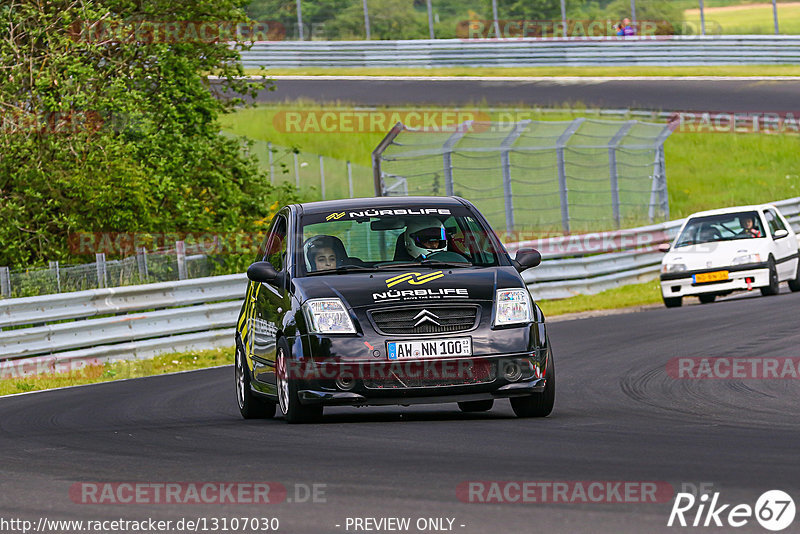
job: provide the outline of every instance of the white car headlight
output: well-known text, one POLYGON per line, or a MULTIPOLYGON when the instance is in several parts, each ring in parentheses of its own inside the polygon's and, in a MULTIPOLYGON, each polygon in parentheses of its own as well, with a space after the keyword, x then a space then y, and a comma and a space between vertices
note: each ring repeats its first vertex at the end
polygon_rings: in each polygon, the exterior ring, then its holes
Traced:
POLYGON ((665 263, 662 267, 662 273, 669 273, 686 271, 687 269, 686 265, 682 263, 665 263))
POLYGON ((532 312, 529 294, 526 289, 505 289, 497 291, 495 303, 495 325, 506 325, 524 323, 532 322, 532 312))
POLYGON ((752 254, 747 254, 736 256, 732 261, 732 265, 739 265, 751 263, 758 263, 762 262, 760 254, 756 253, 752 254))
POLYGON ((303 308, 308 324, 309 332, 325 334, 332 333, 356 333, 353 323, 344 305, 340 299, 313 299, 304 303, 303 308))

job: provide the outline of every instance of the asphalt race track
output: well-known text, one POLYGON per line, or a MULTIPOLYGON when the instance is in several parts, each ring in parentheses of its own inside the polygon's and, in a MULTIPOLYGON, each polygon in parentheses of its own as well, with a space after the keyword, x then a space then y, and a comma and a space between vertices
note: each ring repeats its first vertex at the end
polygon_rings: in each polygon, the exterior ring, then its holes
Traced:
POLYGON ((800 92, 800 80, 769 81, 757 80, 639 79, 613 80, 593 78, 554 79, 531 81, 487 80, 432 80, 366 79, 360 80, 314 79, 293 79, 287 77, 276 80, 274 91, 261 91, 257 98, 258 102, 275 102, 290 101, 302 98, 325 102, 354 103, 360 105, 468 105, 475 104, 537 106, 545 107, 580 104, 590 107, 620 109, 641 109, 675 111, 702 111, 797 112, 800 92))
MULTIPOLYGON (((455 489, 464 481, 661 481, 678 491, 686 484, 712 484, 721 502, 753 504, 764 490, 780 489, 800 498, 800 465, 798 461, 800 380, 675 380, 665 373, 666 362, 675 357, 797 357, 800 338, 798 323, 799 295, 784 291, 778 297, 732 298, 718 303, 552 323, 548 329, 556 354, 558 382, 556 409, 548 419, 524 420, 514 418, 507 400, 497 402, 491 413, 462 415, 455 405, 328 410, 323 424, 299 426, 276 420, 243 421, 239 416, 234 398, 233 371, 230 367, 17 396, 0 399, 0 516, 59 519, 171 519, 183 517, 279 517, 281 532, 344 533, 346 517, 411 517, 454 517, 453 531, 466 533, 563 532, 655 532, 698 531, 666 527, 672 500, 655 504, 558 503, 494 504, 460 502, 455 489), (73 482, 134 482, 270 481, 283 483, 294 501, 295 485, 325 484, 323 502, 286 502, 272 505, 76 504, 68 494, 73 482)), ((737 532, 766 532, 754 520, 737 532)), ((797 532, 800 519, 796 519, 789 531, 797 532)), ((702 527, 704 532, 731 531, 702 527)))

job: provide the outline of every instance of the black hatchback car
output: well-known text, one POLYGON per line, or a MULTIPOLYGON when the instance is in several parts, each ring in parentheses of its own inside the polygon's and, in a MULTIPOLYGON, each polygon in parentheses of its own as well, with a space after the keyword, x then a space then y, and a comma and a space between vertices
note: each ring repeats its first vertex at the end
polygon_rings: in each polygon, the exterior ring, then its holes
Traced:
POLYGON ((288 422, 308 422, 321 418, 324 406, 405 405, 428 403, 457 402, 463 412, 491 410, 495 399, 508 398, 517 417, 544 417, 552 411, 555 394, 554 363, 542 313, 530 295, 519 272, 539 264, 542 258, 536 250, 520 250, 512 260, 482 215, 469 201, 455 197, 387 197, 316 202, 286 206, 277 213, 255 261, 248 269, 248 287, 236 329, 235 379, 238 404, 244 418, 273 417, 277 406, 288 422))

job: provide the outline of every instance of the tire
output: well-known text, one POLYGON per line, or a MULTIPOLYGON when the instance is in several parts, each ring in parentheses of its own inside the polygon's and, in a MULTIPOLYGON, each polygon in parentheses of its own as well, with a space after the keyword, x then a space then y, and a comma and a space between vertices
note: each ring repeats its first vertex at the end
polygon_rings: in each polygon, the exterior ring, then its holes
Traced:
POLYGON ((551 413, 554 406, 555 396, 555 372, 552 351, 548 349, 548 360, 545 373, 546 381, 545 390, 541 393, 537 393, 532 395, 521 397, 514 397, 510 399, 511 406, 516 416, 521 418, 538 417, 546 417, 551 413))
POLYGON ((461 411, 466 413, 473 412, 483 412, 488 411, 492 409, 494 402, 493 398, 488 400, 470 401, 462 402, 458 402, 458 406, 461 411))
POLYGON ((275 403, 257 396, 251 391, 251 383, 250 372, 245 360, 244 351, 241 344, 237 339, 234 368, 237 402, 242 417, 246 419, 265 418, 271 418, 275 415, 276 409, 275 403))
POLYGON ((674 308, 681 307, 682 303, 682 297, 662 297, 664 304, 667 308, 674 308))
POLYGON ((771 255, 768 260, 769 276, 769 285, 765 287, 761 287, 760 290, 763 296, 771 296, 779 294, 779 282, 776 265, 774 259, 771 255))
POLYGON ((701 303, 705 304, 709 304, 714 302, 716 298, 717 294, 699 294, 698 297, 701 303))
POLYGON ((323 407, 319 405, 315 406, 304 405, 300 403, 298 393, 298 381, 287 375, 286 361, 290 356, 290 350, 285 338, 280 338, 277 343, 275 364, 276 382, 280 410, 287 422, 293 424, 314 422, 321 419, 323 412, 323 407))
POLYGON ((794 292, 800 291, 800 257, 798 261, 796 276, 794 280, 789 280, 788 285, 791 291, 794 292))

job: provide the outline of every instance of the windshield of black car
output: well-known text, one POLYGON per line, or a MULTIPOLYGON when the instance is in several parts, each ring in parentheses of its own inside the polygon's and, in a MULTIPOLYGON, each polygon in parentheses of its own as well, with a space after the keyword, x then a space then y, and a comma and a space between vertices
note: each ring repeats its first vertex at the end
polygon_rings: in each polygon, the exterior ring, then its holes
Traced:
POLYGON ((760 238, 765 236, 761 221, 756 211, 739 212, 690 218, 676 242, 675 248, 704 243, 744 239, 760 238))
POLYGON ((368 270, 375 271, 414 267, 421 268, 461 268, 495 266, 505 262, 489 236, 490 230, 483 227, 477 218, 468 209, 399 207, 390 209, 346 210, 338 212, 304 215, 301 222, 300 263, 308 275, 325 274, 343 274, 368 270))

